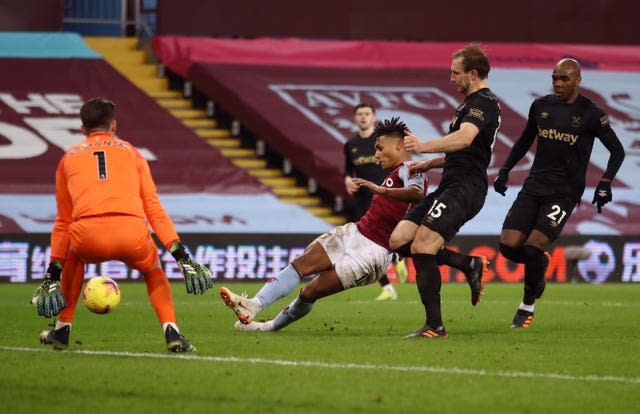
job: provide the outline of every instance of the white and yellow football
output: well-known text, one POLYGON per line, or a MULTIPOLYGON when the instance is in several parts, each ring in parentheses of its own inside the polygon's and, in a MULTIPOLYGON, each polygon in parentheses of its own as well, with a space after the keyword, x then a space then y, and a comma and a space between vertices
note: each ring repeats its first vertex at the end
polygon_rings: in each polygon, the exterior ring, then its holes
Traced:
POLYGON ((83 290, 83 301, 86 307, 91 311, 98 314, 104 314, 109 313, 116 309, 120 301, 121 297, 120 289, 117 283, 111 278, 104 276, 96 276, 87 282, 83 290))

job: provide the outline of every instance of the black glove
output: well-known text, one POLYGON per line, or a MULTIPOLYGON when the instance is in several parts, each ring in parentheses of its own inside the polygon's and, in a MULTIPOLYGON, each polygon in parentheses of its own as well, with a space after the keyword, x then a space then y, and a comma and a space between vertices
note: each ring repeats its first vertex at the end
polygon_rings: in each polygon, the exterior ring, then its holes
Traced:
POLYGON ((497 176, 496 177, 493 184, 494 188, 494 190, 503 196, 505 196, 505 195, 507 188, 506 183, 507 185, 508 179, 508 173, 509 172, 504 169, 500 169, 497 176))
POLYGON ((170 248, 170 251, 172 255, 177 262, 179 268, 183 274, 185 281, 186 289, 188 293, 197 294, 202 294, 207 290, 213 286, 211 271, 206 267, 191 259, 188 253, 182 244, 178 242, 173 242, 170 248))
POLYGON ((593 199, 592 204, 597 204, 597 208, 599 214, 602 210, 602 206, 611 201, 612 201, 611 185, 610 181, 601 180, 598 184, 595 190, 593 199))
POLYGON ((61 262, 54 260, 48 266, 43 282, 36 290, 31 299, 32 304, 37 307, 39 316, 49 317, 58 315, 60 311, 66 307, 65 301, 61 291, 60 282, 61 273, 63 266, 61 262))

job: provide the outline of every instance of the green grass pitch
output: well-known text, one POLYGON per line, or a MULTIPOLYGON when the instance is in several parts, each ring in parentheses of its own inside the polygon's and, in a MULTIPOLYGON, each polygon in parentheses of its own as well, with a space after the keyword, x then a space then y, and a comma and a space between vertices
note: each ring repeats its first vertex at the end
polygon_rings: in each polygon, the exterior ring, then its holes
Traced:
MULTIPOLYGON (((122 283, 122 303, 111 315, 94 315, 79 304, 68 351, 56 352, 38 343, 38 333, 53 321, 39 317, 27 302, 36 285, 0 284, 0 406, 3 413, 158 413, 414 413, 637 413, 640 406, 640 284, 551 284, 537 305, 535 320, 529 329, 509 329, 509 324, 521 297, 522 284, 489 284, 480 305, 471 307, 467 284, 443 284, 443 313, 449 336, 447 340, 401 339, 424 322, 424 314, 414 284, 398 285, 399 299, 393 302, 374 302, 380 288, 376 285, 355 289, 318 301, 310 315, 280 332, 260 333, 235 332, 233 313, 223 305, 217 294, 220 283, 204 296, 187 296, 183 284, 172 284, 179 327, 198 349, 196 354, 176 355, 166 352, 163 335, 147 299, 143 283, 122 283)), ((261 283, 229 284, 230 289, 255 294, 261 283)), ((271 318, 292 299, 290 295, 258 316, 271 318)))

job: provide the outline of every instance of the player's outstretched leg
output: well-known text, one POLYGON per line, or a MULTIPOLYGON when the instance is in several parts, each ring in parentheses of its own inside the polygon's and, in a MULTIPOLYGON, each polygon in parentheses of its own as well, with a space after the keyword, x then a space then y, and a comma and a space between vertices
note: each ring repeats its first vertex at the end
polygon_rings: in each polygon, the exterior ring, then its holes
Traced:
POLYGON ((265 309, 279 299, 285 297, 290 294, 301 280, 301 276, 297 271, 291 262, 277 274, 276 277, 265 283, 261 289, 257 292, 255 296, 259 301, 260 308, 265 309))
POLYGON ((239 321, 236 321, 234 328, 239 331, 244 332, 256 332, 273 331, 274 329, 273 325, 273 321, 261 322, 252 321, 252 322, 248 324, 244 324, 239 321))
POLYGON ((245 294, 239 295, 225 287, 221 287, 219 292, 222 299, 226 306, 232 309, 236 315, 237 319, 244 324, 250 324, 255 316, 260 310, 260 303, 258 299, 254 298, 248 298, 245 294))
POLYGON ((304 302, 298 295, 294 300, 279 313, 272 321, 274 330, 279 330, 285 327, 310 313, 313 307, 314 303, 304 302))
POLYGON ((312 309, 314 303, 310 303, 302 301, 299 296, 287 306, 272 320, 265 322, 260 322, 252 321, 246 324, 240 322, 239 320, 234 326, 236 330, 246 332, 275 331, 279 330, 285 327, 308 314, 312 309))

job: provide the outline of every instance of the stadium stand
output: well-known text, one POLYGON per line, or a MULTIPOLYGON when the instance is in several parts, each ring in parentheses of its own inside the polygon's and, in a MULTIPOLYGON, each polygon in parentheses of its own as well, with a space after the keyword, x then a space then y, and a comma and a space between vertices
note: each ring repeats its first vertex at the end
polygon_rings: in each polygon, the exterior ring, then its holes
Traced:
MULTIPOLYGON (((504 122, 490 171, 492 175, 522 126, 531 99, 550 90, 549 70, 558 58, 569 56, 580 60, 584 69, 583 90, 607 111, 627 150, 627 158, 614 185, 614 201, 598 216, 590 202, 594 181, 606 163, 601 146, 596 146, 583 202, 572 216, 561 240, 554 246, 546 280, 567 281, 566 248, 579 245, 591 252, 590 258, 577 264, 581 278, 595 284, 606 280, 637 281, 637 237, 639 233, 638 184, 639 129, 638 32, 633 30, 633 15, 627 12, 636 3, 626 0, 614 8, 608 2, 583 8, 579 0, 545 5, 529 0, 521 4, 500 0, 500 6, 480 9, 477 21, 500 21, 501 25, 451 25, 437 16, 451 13, 447 4, 429 4, 429 14, 414 13, 425 5, 418 0, 405 0, 392 9, 355 8, 352 1, 331 1, 315 5, 286 0, 280 7, 258 3, 250 7, 254 15, 246 15, 243 3, 191 0, 144 1, 148 20, 143 21, 128 8, 142 3, 128 1, 127 13, 116 19, 123 35, 140 35, 141 45, 132 39, 87 39, 104 59, 156 102, 152 109, 162 108, 201 141, 230 164, 257 178, 264 191, 248 195, 211 192, 197 187, 194 193, 171 193, 171 177, 162 183, 167 192, 161 195, 188 241, 219 276, 232 279, 236 271, 244 275, 245 261, 256 265, 254 276, 262 279, 264 269, 278 269, 278 260, 295 253, 326 225, 307 212, 326 217, 339 203, 341 190, 327 178, 336 172, 335 147, 350 133, 351 113, 341 111, 359 99, 371 99, 380 106, 379 117, 401 115, 419 136, 439 135, 449 123, 445 113, 461 100, 446 81, 451 50, 479 37, 492 59, 491 86, 504 103, 504 122), (160 78, 137 47, 158 54, 160 78), (259 116, 245 116, 253 111, 249 96, 264 98, 259 116), (239 93, 220 81, 224 78, 243 91, 244 84, 254 86, 249 93, 239 93), (287 191, 307 209, 289 209, 287 191), (144 41, 153 32, 163 35, 154 38, 153 50, 144 41), (134 62, 141 67, 132 71, 122 69, 134 62), (293 149, 307 152, 300 155, 284 156, 293 149), (216 38, 180 36, 176 34, 211 35, 216 38), (272 108, 280 108, 286 116, 274 116, 272 108), (331 207, 318 206, 318 198, 331 207), (244 204, 234 197, 246 197, 244 204), (180 214, 187 205, 189 214, 180 214)), ((23 281, 41 275, 53 211, 44 191, 50 182, 23 187, 32 194, 0 193, 1 251, 12 281, 23 281), (29 232, 23 237, 12 237, 12 233, 29 232)), ((495 265, 486 280, 521 281, 521 269, 512 269, 496 250, 497 232, 528 165, 513 173, 507 199, 490 192, 484 210, 465 227, 450 247, 492 258, 495 265)), ((3 123, 17 111, 2 101, 0 105, 0 150, 35 151, 63 146, 64 132, 55 136, 43 134, 42 115, 21 115, 17 130, 3 123), (12 132, 26 130, 24 145, 14 146, 12 132)), ((61 10, 55 0, 1 1, 0 27, 5 30, 59 30, 61 10), (35 2, 42 11, 43 19, 31 12, 35 2)), ((39 174, 41 156, 29 168, 12 172, 16 182, 39 174)), ((59 111, 74 102, 50 93, 39 93, 59 111)), ((464 281, 464 276, 451 271, 442 273, 445 280, 464 281)), ((63 31, 77 18, 68 9, 63 20, 63 31)), ((80 66, 70 60, 67 72, 75 73, 80 66)), ((1 44, 0 50, 11 49, 13 40, 1 44)), ((22 45, 5 58, 15 60, 22 45)), ((155 144, 145 146, 155 154, 155 144)), ((432 184, 437 184, 437 174, 431 176, 432 184)), ((469 0, 458 7, 474 4, 469 0)))
POLYGON ((0 214, 3 218, 1 232, 22 232, 49 233, 55 214, 55 203, 53 195, 53 179, 57 161, 67 147, 81 139, 77 112, 82 102, 91 97, 106 94, 118 104, 119 135, 135 143, 149 161, 162 199, 170 214, 175 217, 179 231, 197 233, 217 232, 283 233, 320 232, 331 227, 299 206, 280 202, 267 186, 231 161, 117 71, 77 35, 66 33, 36 33, 0 32, 0 57, 3 67, 12 67, 12 75, 0 79, 0 174, 0 214))
MULTIPOLYGON (((379 117, 401 115, 419 137, 434 136, 444 132, 451 112, 460 100, 448 83, 450 53, 463 43, 347 41, 326 41, 295 39, 219 39, 173 36, 158 36, 152 44, 160 61, 174 74, 193 84, 194 88, 221 107, 255 135, 292 162, 293 166, 333 194, 344 195, 341 179, 342 160, 341 145, 351 133, 350 110, 359 100, 372 101, 379 109, 379 117)), ((493 61, 491 76, 492 89, 502 98, 503 123, 494 151, 495 155, 489 172, 491 181, 523 126, 531 99, 550 90, 550 69, 557 60, 567 56, 578 57, 584 66, 583 91, 609 113, 614 127, 628 150, 627 159, 616 181, 614 191, 619 204, 608 212, 606 218, 596 214, 590 204, 593 188, 606 165, 607 152, 597 142, 592 160, 583 201, 565 230, 565 234, 601 233, 606 234, 638 234, 637 219, 639 215, 637 178, 639 109, 633 102, 639 98, 640 60, 637 46, 603 46, 487 43, 486 47, 493 61)), ((464 227, 461 234, 490 234, 499 232, 501 221, 529 169, 525 162, 509 177, 514 190, 508 193, 508 201, 490 191, 485 207, 476 219, 464 227)), ((432 183, 438 183, 437 174, 431 174, 432 183)))

